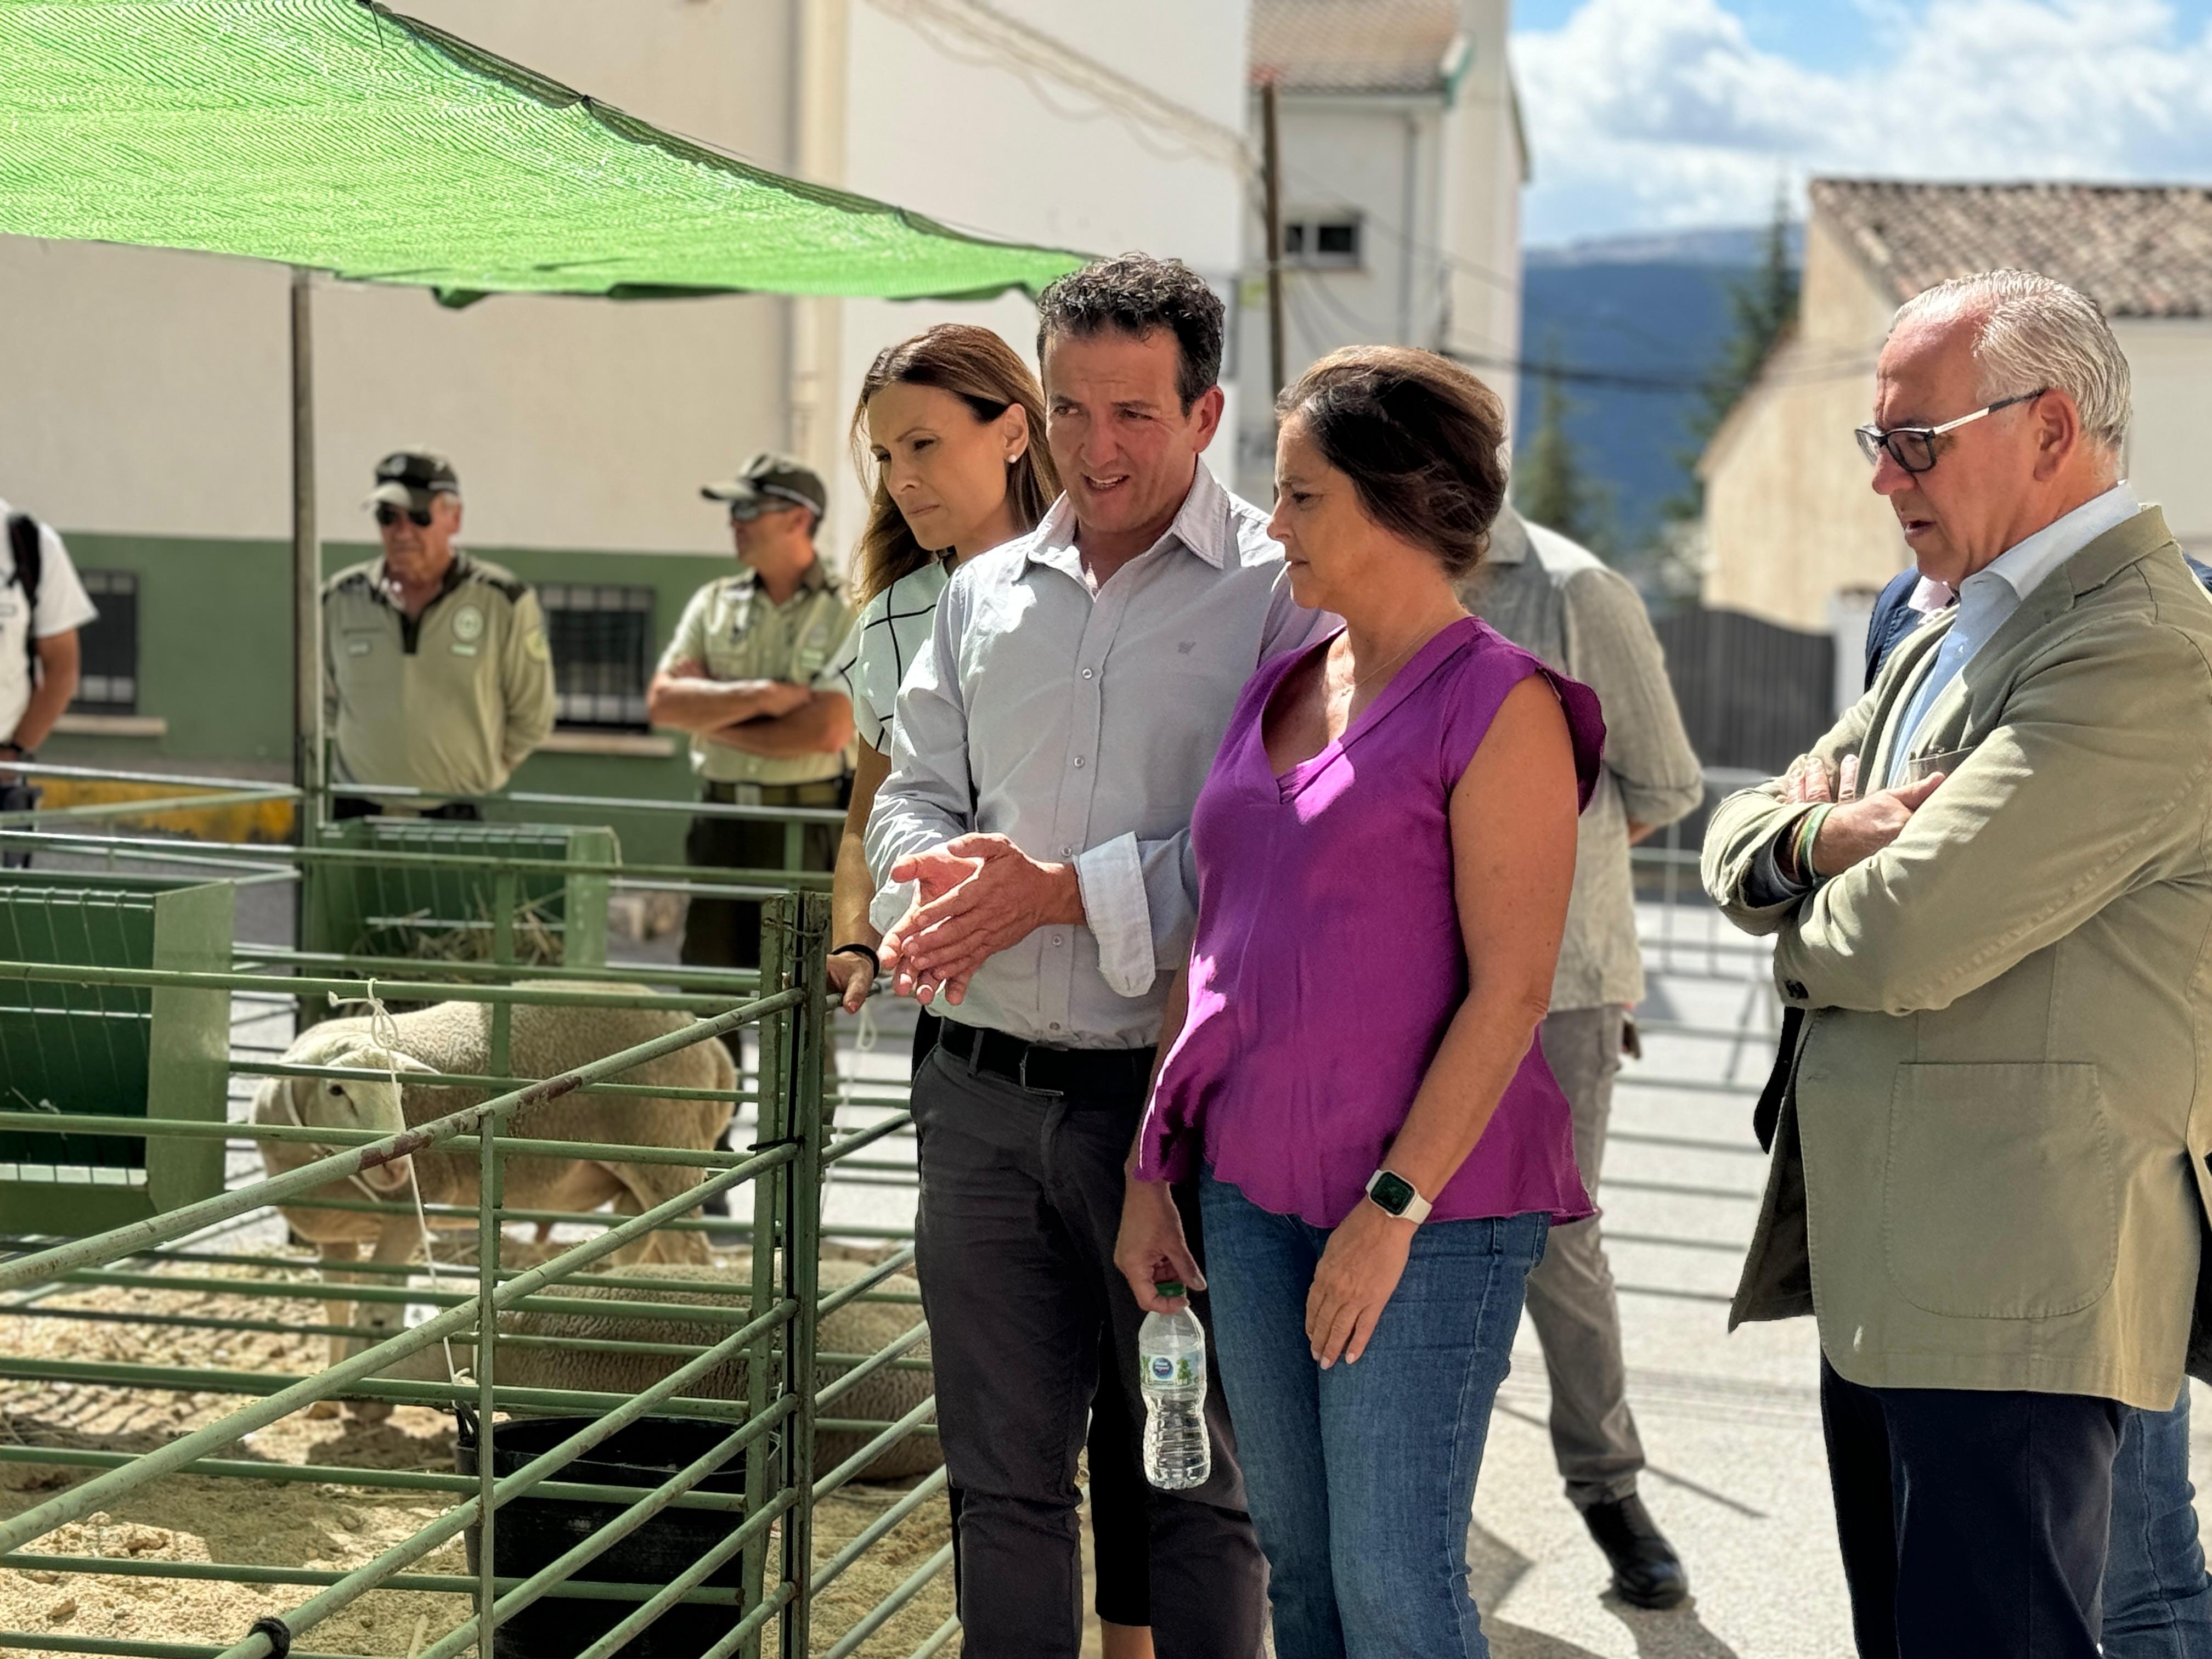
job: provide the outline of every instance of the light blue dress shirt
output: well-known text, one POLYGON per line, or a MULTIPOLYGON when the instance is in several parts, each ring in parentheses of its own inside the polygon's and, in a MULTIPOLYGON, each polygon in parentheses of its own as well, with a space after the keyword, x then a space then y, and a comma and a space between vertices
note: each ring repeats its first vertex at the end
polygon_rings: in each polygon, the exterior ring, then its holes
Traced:
MULTIPOLYGON (((1191 811, 1242 690, 1261 663, 1334 630, 1335 619, 1293 601, 1281 548, 1266 535, 1267 513, 1230 495, 1200 462, 1183 506, 1161 540, 1091 592, 1081 568, 1073 510, 1064 495, 1031 534, 962 564, 938 603, 929 639, 908 671, 896 702, 890 763, 865 833, 867 860, 881 882, 899 859, 974 830, 1004 834, 1032 858, 1074 863, 1086 923, 1042 927, 981 964, 960 1005, 936 1004, 942 1017, 1054 1046, 1113 1049, 1154 1044, 1172 972, 1187 953, 1196 913, 1195 870, 1188 854, 1191 811)), ((872 920, 887 928, 911 902, 912 884, 885 884, 872 903, 872 920)))
POLYGON ((1899 725, 1899 737, 1893 745, 1886 787, 1896 787, 1905 774, 1914 738, 1936 699, 2008 618, 2051 574, 2095 539, 2141 512, 2142 505, 2124 481, 2016 544, 1960 585, 1954 617, 1899 725))

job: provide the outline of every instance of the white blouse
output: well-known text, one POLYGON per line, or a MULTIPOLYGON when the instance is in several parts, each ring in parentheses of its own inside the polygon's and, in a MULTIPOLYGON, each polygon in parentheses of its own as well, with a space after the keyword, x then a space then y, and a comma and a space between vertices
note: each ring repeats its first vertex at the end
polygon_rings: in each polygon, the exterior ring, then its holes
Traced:
POLYGON ((903 576, 870 600, 823 678, 841 679, 848 695, 859 739, 883 755, 890 752, 895 703, 907 670, 929 642, 936 606, 950 579, 946 562, 934 559, 903 576))

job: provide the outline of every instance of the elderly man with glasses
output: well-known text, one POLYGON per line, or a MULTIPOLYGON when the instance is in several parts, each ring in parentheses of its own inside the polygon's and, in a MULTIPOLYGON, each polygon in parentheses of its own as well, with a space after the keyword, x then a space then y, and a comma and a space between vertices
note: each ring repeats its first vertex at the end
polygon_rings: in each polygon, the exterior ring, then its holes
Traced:
POLYGON ((378 526, 383 555, 331 577, 322 593, 325 728, 331 737, 337 818, 395 813, 474 820, 481 812, 466 797, 495 793, 551 730, 556 702, 550 653, 537 598, 513 573, 457 549, 463 510, 457 476, 446 457, 426 449, 404 449, 380 459, 368 503, 378 526), (344 793, 347 785, 407 786, 425 794, 395 797, 344 793))
POLYGON ((1878 364, 1875 423, 1858 434, 1922 574, 1959 597, 1893 650, 1869 692, 1784 776, 1729 799, 1716 811, 1704 853, 1705 885, 1739 927, 1776 937, 1776 976, 1797 1035, 1759 1121, 1774 1157, 1731 1321, 1818 1316, 1824 1425, 1859 1652, 1910 1659, 2090 1659, 2098 1652, 2118 1459, 2136 1413, 2166 1413, 2212 1354, 2199 1308, 2199 1253, 2212 1200, 2212 1083, 2197 1060, 2212 1040, 2202 958, 2212 933, 2212 610, 2163 521, 2119 477, 2130 398, 2128 363, 2093 301, 2048 277, 2002 270, 1947 282, 1901 307, 1878 364))

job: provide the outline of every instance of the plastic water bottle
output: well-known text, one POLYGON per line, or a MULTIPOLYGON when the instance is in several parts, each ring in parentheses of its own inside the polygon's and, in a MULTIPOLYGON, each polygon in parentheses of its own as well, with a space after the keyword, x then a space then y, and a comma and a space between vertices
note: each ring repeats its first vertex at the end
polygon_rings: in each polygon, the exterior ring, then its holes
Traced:
MULTIPOLYGON (((1211 1449, 1204 1409, 1207 1387, 1206 1362, 1202 1329, 1194 1313, 1187 1307, 1178 1312, 1147 1314, 1139 1336, 1140 1388, 1147 1407, 1142 1451, 1148 1481, 1162 1490, 1180 1491, 1201 1486, 1211 1475, 1211 1449)), ((1164 1282, 1155 1286, 1163 1296, 1182 1297, 1187 1293, 1181 1283, 1164 1282)))

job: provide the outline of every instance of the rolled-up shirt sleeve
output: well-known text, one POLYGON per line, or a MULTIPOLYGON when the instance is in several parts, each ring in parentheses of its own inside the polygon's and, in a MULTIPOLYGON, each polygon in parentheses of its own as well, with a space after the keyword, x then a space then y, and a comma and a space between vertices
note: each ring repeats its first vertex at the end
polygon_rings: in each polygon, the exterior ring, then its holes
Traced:
POLYGON ((878 793, 865 833, 865 852, 878 889, 869 910, 871 921, 881 932, 899 920, 914 901, 915 884, 890 882, 889 871, 902 858, 943 844, 973 829, 974 791, 969 762, 967 713, 959 681, 957 643, 965 612, 963 588, 955 583, 938 605, 929 643, 917 657, 898 693, 892 731, 891 769, 878 793))

